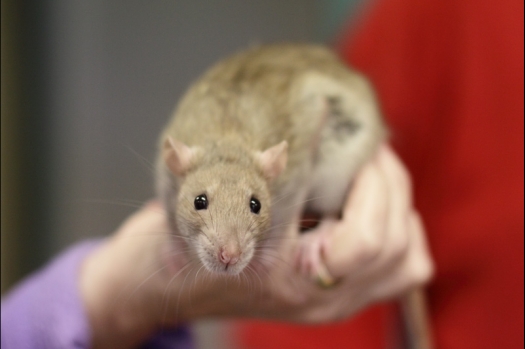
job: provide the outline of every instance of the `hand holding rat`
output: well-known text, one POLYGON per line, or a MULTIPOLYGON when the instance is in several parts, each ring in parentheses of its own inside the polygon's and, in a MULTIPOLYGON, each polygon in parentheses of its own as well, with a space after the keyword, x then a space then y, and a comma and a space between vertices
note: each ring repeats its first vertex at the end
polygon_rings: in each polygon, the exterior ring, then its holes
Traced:
POLYGON ((352 195, 344 210, 342 222, 334 227, 333 243, 330 256, 326 259, 328 268, 337 276, 350 275, 352 279, 360 277, 365 274, 383 280, 371 291, 379 299, 391 296, 409 286, 427 281, 432 273, 432 263, 427 249, 423 226, 418 214, 412 205, 412 190, 409 175, 396 154, 387 146, 381 147, 375 160, 365 166, 352 195), (344 250, 346 245, 350 250, 344 250))
POLYGON ((356 310, 374 302, 392 298, 416 286, 421 285, 428 281, 432 274, 433 265, 427 247, 422 223, 418 214, 412 206, 410 177, 399 159, 388 146, 382 146, 374 159, 365 166, 357 177, 352 191, 344 208, 342 221, 331 220, 324 222, 314 231, 302 237, 302 248, 298 266, 303 272, 315 275, 322 259, 332 278, 341 279, 330 293, 340 290, 347 292, 347 298, 342 303, 348 307, 333 308, 332 312, 348 313, 353 306, 356 310))
MULTIPOLYGON (((329 232, 330 240, 323 255, 324 263, 332 275, 341 280, 333 288, 326 290, 294 269, 293 260, 297 239, 285 239, 282 258, 276 259, 274 268, 261 272, 247 272, 240 278, 212 278, 203 270, 190 266, 180 268, 170 264, 170 257, 182 251, 168 251, 170 238, 163 211, 158 203, 149 204, 134 215, 85 262, 81 275, 80 286, 92 327, 94 348, 137 346, 161 327, 168 327, 200 317, 213 316, 229 316, 256 317, 314 323, 338 320, 350 316, 370 303, 394 297, 409 288, 427 282, 432 272, 432 264, 429 257, 420 221, 411 204, 409 178, 400 162, 389 149, 382 149, 376 158, 361 171, 346 205, 342 222, 328 222, 321 228, 329 232)), ((311 236, 322 233, 317 229, 311 236)))

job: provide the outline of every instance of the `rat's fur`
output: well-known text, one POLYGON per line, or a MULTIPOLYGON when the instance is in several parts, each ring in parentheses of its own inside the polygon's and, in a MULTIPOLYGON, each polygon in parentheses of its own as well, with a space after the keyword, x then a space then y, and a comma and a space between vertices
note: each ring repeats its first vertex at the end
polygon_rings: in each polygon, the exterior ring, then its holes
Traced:
POLYGON ((357 169, 371 154, 384 136, 384 129, 373 92, 364 77, 348 68, 328 48, 312 45, 274 45, 254 48, 237 54, 215 65, 193 84, 180 102, 160 141, 161 154, 165 154, 168 138, 187 146, 187 163, 184 171, 176 174, 168 170, 161 155, 158 162, 158 190, 167 208, 171 225, 193 241, 190 246, 211 272, 220 269, 213 259, 225 244, 242 250, 243 262, 228 271, 235 274, 242 271, 266 236, 280 233, 287 224, 297 220, 304 209, 324 214, 336 214, 341 209, 351 179, 357 169), (284 141, 288 144, 286 168, 276 179, 268 179, 256 155, 284 141), (208 192, 210 204, 208 210, 196 211, 193 207, 194 196, 208 192), (261 214, 255 215, 249 211, 248 202, 251 195, 256 195, 262 204, 261 214))

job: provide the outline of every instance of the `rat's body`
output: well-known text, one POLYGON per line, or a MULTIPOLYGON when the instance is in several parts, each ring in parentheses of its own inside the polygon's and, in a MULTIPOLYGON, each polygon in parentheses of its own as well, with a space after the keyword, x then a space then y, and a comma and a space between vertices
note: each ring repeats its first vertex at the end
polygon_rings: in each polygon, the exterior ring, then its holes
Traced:
POLYGON ((310 211, 322 216, 336 216, 341 210, 352 179, 359 166, 371 156, 386 133, 372 88, 361 75, 349 69, 330 51, 320 46, 306 45, 274 45, 255 48, 239 53, 215 65, 190 87, 161 137, 161 155, 158 162, 158 189, 167 209, 170 223, 181 235, 193 254, 213 273, 239 274, 254 260, 266 261, 265 251, 272 249, 291 223, 298 224, 302 212, 310 211))
MULTIPOLYGON (((384 129, 372 90, 362 76, 349 70, 332 52, 319 46, 295 45, 276 45, 252 49, 233 56, 213 67, 191 87, 180 103, 172 120, 162 135, 162 146, 169 137, 199 150, 192 160, 190 174, 197 169, 208 168, 207 179, 200 187, 186 176, 175 176, 159 160, 159 192, 167 206, 171 221, 184 235, 182 225, 212 225, 212 219, 227 225, 232 223, 222 220, 223 213, 237 209, 235 193, 227 193, 228 182, 234 182, 233 187, 255 189, 249 186, 267 187, 260 193, 263 209, 266 223, 260 223, 265 235, 280 234, 285 226, 298 218, 304 210, 313 211, 321 215, 336 215, 341 209, 351 179, 357 169, 373 152, 384 135, 384 129), (254 154, 268 149, 283 141, 288 143, 286 168, 276 178, 268 179, 255 163, 254 154), (194 214, 180 215, 181 205, 175 202, 181 188, 190 183, 198 186, 185 200, 193 205, 193 199, 213 183, 221 188, 210 201, 209 212, 202 211, 199 218, 194 214)), ((242 238, 232 236, 243 232, 227 232, 232 228, 220 227, 223 241, 218 243, 228 244, 227 238, 237 239, 237 245, 242 238)), ((244 224, 249 226, 249 216, 244 224)), ((244 210, 249 206, 240 204, 244 210)))

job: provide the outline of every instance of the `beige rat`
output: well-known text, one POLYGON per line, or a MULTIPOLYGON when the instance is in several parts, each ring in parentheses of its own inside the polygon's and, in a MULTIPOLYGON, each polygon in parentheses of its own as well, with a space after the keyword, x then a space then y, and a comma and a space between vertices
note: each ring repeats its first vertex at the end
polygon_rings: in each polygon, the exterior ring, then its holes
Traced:
MULTIPOLYGON (((182 235, 181 243, 189 247, 190 258, 196 258, 212 273, 234 275, 241 273, 249 264, 265 263, 289 224, 298 224, 302 213, 308 211, 325 217, 338 215, 344 203, 352 179, 358 169, 374 152, 386 133, 373 90, 364 77, 346 67, 333 52, 323 47, 312 45, 274 45, 253 48, 230 57, 214 66, 192 85, 180 102, 170 122, 161 137, 158 164, 158 191, 166 207, 170 224, 182 235)), ((310 249, 306 257, 313 262, 312 274, 317 272, 320 250, 310 249)))

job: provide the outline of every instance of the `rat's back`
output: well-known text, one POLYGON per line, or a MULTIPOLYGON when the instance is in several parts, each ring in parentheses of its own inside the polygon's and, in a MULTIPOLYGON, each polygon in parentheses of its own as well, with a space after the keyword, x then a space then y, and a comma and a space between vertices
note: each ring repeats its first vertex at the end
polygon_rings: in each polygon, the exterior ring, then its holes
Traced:
POLYGON ((170 135, 190 145, 203 145, 207 142, 215 142, 226 139, 242 142, 255 149, 265 149, 285 139, 289 142, 291 153, 297 147, 304 147, 303 134, 309 136, 319 125, 319 118, 296 120, 297 101, 294 95, 302 76, 309 72, 318 72, 338 79, 350 73, 333 52, 323 46, 300 44, 279 44, 256 47, 235 54, 215 65, 193 84, 180 102, 173 119, 167 130, 170 135))
POLYGON ((319 45, 295 44, 278 44, 255 47, 230 56, 212 67, 192 85, 180 102, 162 138, 170 136, 190 146, 198 146, 211 151, 226 145, 235 152, 262 151, 284 140, 288 141, 288 161, 286 169, 275 185, 275 191, 281 195, 287 195, 283 191, 294 191, 299 186, 311 186, 310 199, 307 209, 332 212, 341 208, 350 179, 357 169, 371 154, 385 132, 372 88, 361 75, 345 66, 331 50, 319 45))

